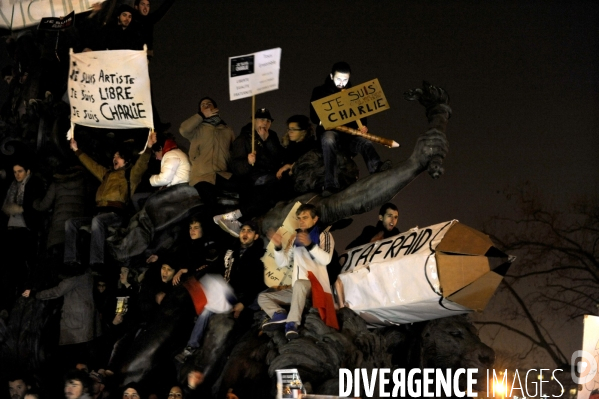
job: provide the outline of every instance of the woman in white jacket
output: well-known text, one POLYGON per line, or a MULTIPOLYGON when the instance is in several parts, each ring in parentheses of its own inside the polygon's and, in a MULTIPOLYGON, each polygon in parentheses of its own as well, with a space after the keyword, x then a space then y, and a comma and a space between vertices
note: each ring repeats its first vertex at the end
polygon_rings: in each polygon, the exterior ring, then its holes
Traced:
POLYGON ((166 186, 171 186, 176 184, 187 183, 189 182, 190 171, 191 167, 188 156, 182 150, 178 149, 175 140, 168 138, 163 141, 159 140, 152 148, 157 160, 161 160, 161 174, 150 176, 150 184, 155 187, 166 186))

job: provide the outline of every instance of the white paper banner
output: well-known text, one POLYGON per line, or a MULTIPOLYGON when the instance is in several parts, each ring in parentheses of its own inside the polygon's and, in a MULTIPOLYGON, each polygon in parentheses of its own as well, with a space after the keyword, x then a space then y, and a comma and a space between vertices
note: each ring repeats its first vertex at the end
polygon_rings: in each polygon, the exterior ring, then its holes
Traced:
POLYGON ((453 220, 419 229, 416 227, 398 235, 350 249, 345 253, 340 256, 339 261, 342 267, 342 272, 348 271, 360 266, 367 266, 371 263, 376 262, 382 262, 390 259, 403 257, 407 255, 422 253, 429 254, 434 250, 451 226, 457 222, 457 220, 453 220))
POLYGON ((47 17, 62 17, 68 15, 73 11, 80 13, 90 11, 92 3, 100 3, 106 0, 24 0, 20 1, 16 0, 0 0, 0 27, 14 30, 18 30, 30 26, 37 25, 42 18, 47 17))
POLYGON ((262 93, 279 89, 279 74, 280 68, 281 48, 276 48, 251 54, 229 58, 229 73, 230 99, 231 101, 253 96, 262 93))
POLYGON ((145 127, 153 130, 153 119, 148 69, 146 51, 122 50, 110 50, 79 53, 71 53, 67 95, 71 109, 71 123, 98 128, 125 129, 145 127))
MULTIPOLYGON (((292 265, 282 267, 278 267, 275 261, 274 256, 275 246, 270 240, 262 259, 264 266, 264 282, 269 287, 273 287, 285 285, 291 285, 292 278, 291 274, 292 270, 292 265)), ((296 213, 297 209, 301 206, 301 202, 297 201, 288 214, 282 226, 277 231, 282 237, 282 245, 285 250, 292 245, 295 238, 297 228, 299 228, 299 224, 296 213)))

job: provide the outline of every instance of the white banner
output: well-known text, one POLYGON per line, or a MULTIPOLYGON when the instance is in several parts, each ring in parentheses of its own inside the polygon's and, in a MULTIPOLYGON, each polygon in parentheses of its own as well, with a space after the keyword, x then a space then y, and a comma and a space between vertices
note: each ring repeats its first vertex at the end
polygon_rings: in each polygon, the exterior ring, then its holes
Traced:
POLYGON ((18 30, 30 26, 37 25, 43 17, 61 17, 66 16, 72 12, 79 13, 90 11, 92 3, 100 3, 106 0, 4 0, 0 0, 0 27, 14 30, 18 30))
MULTIPOLYGON (((275 246, 270 240, 262 259, 264 266, 264 282, 269 287, 273 287, 287 285, 291 285, 292 278, 291 274, 292 270, 292 266, 278 267, 274 259, 275 246)), ((301 206, 301 202, 297 201, 288 214, 282 225, 277 231, 282 237, 282 245, 285 250, 292 246, 296 235, 296 230, 299 226, 296 213, 297 209, 301 206)))
POLYGON ((373 262, 382 262, 389 259, 398 258, 413 254, 421 253, 430 254, 436 247, 450 227, 457 221, 449 221, 420 229, 416 227, 398 235, 350 249, 345 253, 340 256, 339 261, 342 267, 342 272, 353 270, 356 266, 366 266, 373 262))
POLYGON ((262 93, 279 89, 279 74, 280 68, 281 48, 276 48, 251 54, 229 58, 229 74, 230 96, 231 101, 253 96, 262 93))
POLYGON ((148 69, 146 51, 122 50, 111 50, 77 53, 71 53, 67 95, 71 110, 71 123, 100 128, 125 129, 145 127, 153 129, 153 119, 148 69))

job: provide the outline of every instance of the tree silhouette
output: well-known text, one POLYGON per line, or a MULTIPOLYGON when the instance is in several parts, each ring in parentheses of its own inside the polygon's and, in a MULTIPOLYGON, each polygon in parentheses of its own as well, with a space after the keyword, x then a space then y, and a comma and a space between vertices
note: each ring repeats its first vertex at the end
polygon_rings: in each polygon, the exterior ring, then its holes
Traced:
POLYGON ((527 340, 531 345, 531 350, 540 349, 545 351, 558 367, 570 367, 570 358, 562 352, 546 326, 546 315, 557 316, 567 321, 575 320, 586 314, 594 314, 599 300, 599 202, 597 198, 587 198, 575 200, 565 209, 557 209, 544 203, 541 194, 529 182, 516 189, 511 189, 507 194, 508 199, 516 203, 516 214, 512 217, 495 216, 485 224, 484 230, 503 251, 516 255, 518 259, 502 283, 501 292, 509 294, 510 302, 502 313, 501 320, 479 321, 480 326, 496 326, 514 333, 527 340), (523 325, 520 321, 524 319, 528 323, 523 325))

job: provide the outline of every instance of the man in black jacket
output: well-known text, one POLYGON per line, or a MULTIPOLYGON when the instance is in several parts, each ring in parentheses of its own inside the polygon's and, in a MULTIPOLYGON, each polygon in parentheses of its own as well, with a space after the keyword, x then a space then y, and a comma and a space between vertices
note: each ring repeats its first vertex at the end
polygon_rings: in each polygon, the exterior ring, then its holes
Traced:
MULTIPOLYGON (((316 133, 321 142, 322 146, 325 169, 325 177, 323 197, 327 197, 341 190, 337 176, 338 172, 336 161, 336 154, 341 150, 347 151, 350 155, 361 154, 370 173, 387 170, 392 166, 390 161, 382 162, 372 143, 365 138, 338 132, 334 130, 325 130, 314 108, 310 105, 310 119, 317 127, 316 133)), ((345 62, 338 62, 333 65, 330 75, 325 80, 324 84, 313 89, 310 102, 329 96, 351 87, 350 77, 352 68, 345 62)), ((363 133, 367 133, 366 118, 359 120, 363 126, 359 127, 356 121, 343 125, 355 129, 359 129, 363 133)))
MULTIPOLYGON (((236 298, 231 311, 232 315, 235 320, 235 328, 239 330, 250 326, 253 320, 253 313, 260 309, 255 302, 259 293, 267 288, 264 282, 264 267, 261 259, 265 251, 259 236, 256 224, 252 222, 247 222, 242 225, 239 235, 239 241, 230 249, 225 252, 223 275, 225 280, 233 289, 236 298)), ((206 309, 199 315, 186 348, 175 359, 182 363, 190 355, 194 353, 200 345, 209 317, 214 313, 206 309)))
POLYGON ((275 131, 270 129, 273 119, 268 109, 262 108, 256 111, 254 119, 255 131, 252 139, 252 124, 250 123, 243 127, 240 134, 232 144, 232 172, 238 178, 241 203, 241 209, 225 214, 216 216, 214 220, 221 228, 237 238, 242 224, 236 219, 247 220, 262 215, 276 204, 281 199, 280 189, 276 175, 282 164, 284 150, 275 131))
POLYGON ((397 227, 396 227, 398 219, 398 207, 391 203, 385 203, 379 210, 378 222, 376 226, 366 226, 358 237, 349 244, 347 245, 346 249, 357 247, 368 243, 377 241, 386 238, 394 236, 400 233, 397 227))

